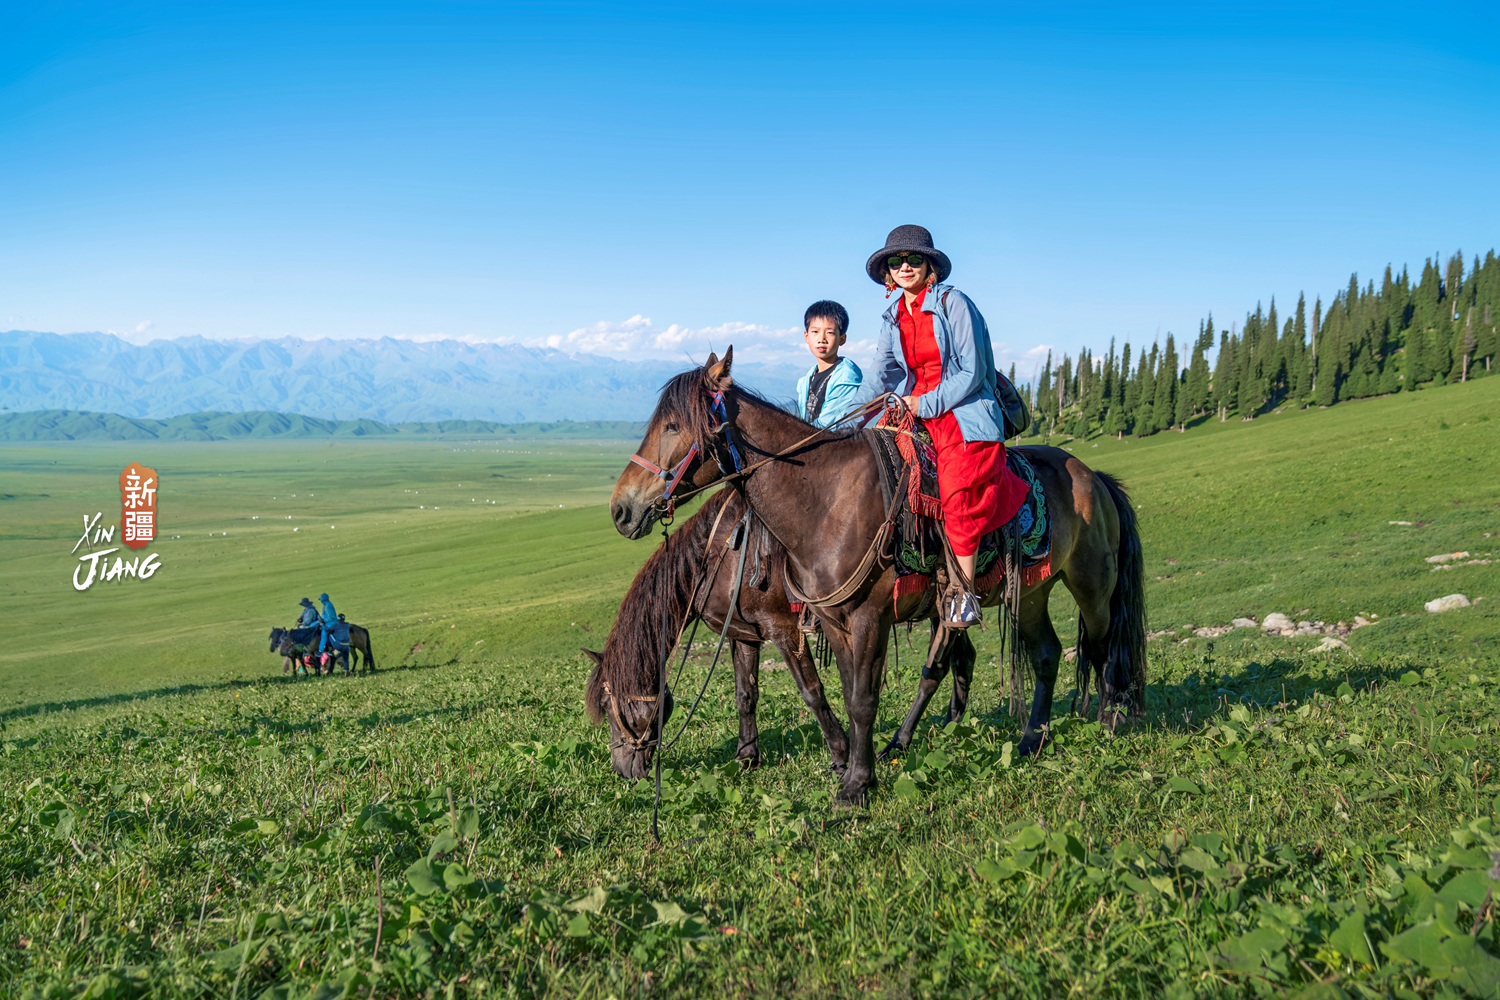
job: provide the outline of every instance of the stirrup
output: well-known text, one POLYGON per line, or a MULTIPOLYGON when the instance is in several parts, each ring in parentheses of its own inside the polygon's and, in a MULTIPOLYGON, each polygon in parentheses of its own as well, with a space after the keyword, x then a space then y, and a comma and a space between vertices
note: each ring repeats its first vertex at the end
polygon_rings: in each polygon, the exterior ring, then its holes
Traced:
POLYGON ((945 626, 952 629, 966 629, 982 621, 980 602, 976 595, 964 589, 955 588, 949 590, 944 596, 942 604, 942 619, 945 626))
POLYGON ((812 607, 805 604, 799 613, 798 624, 799 631, 810 638, 818 633, 822 628, 819 620, 814 613, 812 607))

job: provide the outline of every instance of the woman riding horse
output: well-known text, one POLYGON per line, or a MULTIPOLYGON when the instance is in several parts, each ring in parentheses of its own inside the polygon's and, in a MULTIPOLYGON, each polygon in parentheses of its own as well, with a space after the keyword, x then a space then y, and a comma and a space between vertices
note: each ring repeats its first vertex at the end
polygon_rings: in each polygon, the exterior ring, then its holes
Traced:
POLYGON ((891 231, 883 248, 869 257, 865 268, 871 279, 901 294, 885 313, 873 376, 883 392, 899 392, 907 409, 922 420, 935 446, 943 525, 949 549, 949 587, 942 603, 943 621, 952 628, 965 628, 980 621, 979 598, 973 591, 977 550, 983 536, 1010 521, 1025 500, 1027 486, 1006 465, 1002 412, 995 392, 993 351, 985 321, 966 294, 944 283, 952 268, 948 256, 935 248, 928 229, 906 224, 891 231))

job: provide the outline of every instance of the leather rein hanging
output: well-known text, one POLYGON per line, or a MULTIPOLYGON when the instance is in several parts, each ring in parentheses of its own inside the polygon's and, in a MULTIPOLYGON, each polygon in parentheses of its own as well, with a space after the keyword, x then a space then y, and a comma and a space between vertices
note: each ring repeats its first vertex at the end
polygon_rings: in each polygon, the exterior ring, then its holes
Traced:
MULTIPOLYGON (((805 596, 787 574, 785 582, 790 597, 799 602, 817 607, 828 607, 843 603, 860 589, 870 577, 872 569, 884 563, 910 472, 909 466, 903 470, 889 502, 885 518, 852 574, 844 583, 827 594, 816 597, 805 596)), ((712 393, 711 413, 722 420, 716 432, 721 435, 729 451, 735 470, 731 473, 725 471, 723 461, 715 454, 722 474, 719 480, 691 492, 688 496, 724 482, 742 481, 759 468, 793 454, 825 433, 820 428, 792 445, 748 466, 743 465, 732 435, 734 428, 729 418, 722 390, 712 393)), ((832 424, 829 429, 866 418, 871 414, 896 405, 894 396, 887 394, 876 398, 848 413, 832 424)))

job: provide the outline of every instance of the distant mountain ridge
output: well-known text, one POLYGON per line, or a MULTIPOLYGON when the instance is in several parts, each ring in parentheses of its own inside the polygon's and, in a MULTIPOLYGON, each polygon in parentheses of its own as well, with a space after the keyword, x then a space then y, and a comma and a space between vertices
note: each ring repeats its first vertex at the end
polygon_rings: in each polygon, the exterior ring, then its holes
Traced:
POLYGON ((218 441, 244 438, 265 439, 287 438, 488 437, 522 440, 638 440, 644 432, 644 423, 627 421, 566 421, 505 424, 473 420, 457 420, 423 423, 386 424, 369 419, 332 420, 272 412, 186 414, 164 420, 126 417, 116 414, 58 410, 45 410, 17 413, 0 413, 0 442, 79 440, 111 440, 218 441))
MULTIPOLYGON (((469 419, 504 424, 565 420, 639 421, 650 415, 661 384, 690 363, 654 361, 634 362, 513 345, 446 340, 423 342, 387 338, 356 340, 306 340, 296 339, 220 341, 194 337, 135 345, 108 333, 61 334, 11 331, 0 333, 0 407, 10 411, 64 410, 114 414, 133 419, 167 419, 183 414, 273 412, 344 421, 371 420, 392 424, 469 419)), ((773 396, 789 396, 801 369, 792 366, 739 364, 735 374, 773 396)))

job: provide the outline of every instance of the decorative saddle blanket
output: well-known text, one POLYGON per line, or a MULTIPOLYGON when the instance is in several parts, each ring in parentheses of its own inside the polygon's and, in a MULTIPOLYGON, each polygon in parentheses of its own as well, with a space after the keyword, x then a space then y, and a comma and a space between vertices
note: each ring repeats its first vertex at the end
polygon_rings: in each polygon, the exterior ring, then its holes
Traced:
MULTIPOLYGON (((911 468, 905 498, 898 513, 894 543, 897 575, 896 599, 930 589, 933 575, 944 559, 936 454, 929 435, 919 421, 909 427, 879 427, 866 431, 881 468, 883 494, 889 499, 905 469, 911 468)), ((1009 524, 983 537, 976 558, 976 590, 984 595, 1003 579, 1004 565, 1001 556, 1006 531, 1013 532, 1019 540, 1023 587, 1032 585, 1051 575, 1050 532, 1045 493, 1022 449, 1008 448, 1006 457, 1008 467, 1028 485, 1027 498, 1009 524)))

